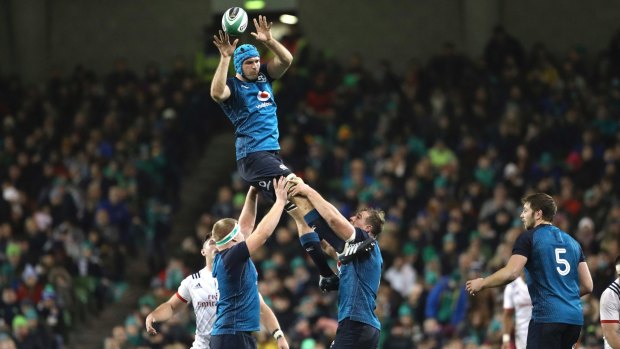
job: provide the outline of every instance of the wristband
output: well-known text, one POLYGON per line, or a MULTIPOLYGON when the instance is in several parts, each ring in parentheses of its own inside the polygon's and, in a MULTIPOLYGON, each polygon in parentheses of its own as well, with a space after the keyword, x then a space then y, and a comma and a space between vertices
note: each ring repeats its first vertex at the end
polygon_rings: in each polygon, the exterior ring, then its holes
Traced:
POLYGON ((275 339, 277 340, 282 337, 284 336, 284 334, 282 330, 278 328, 279 329, 274 330, 272 334, 275 339))
POLYGON ((502 342, 505 343, 509 343, 510 341, 510 334, 503 334, 502 338, 502 342))

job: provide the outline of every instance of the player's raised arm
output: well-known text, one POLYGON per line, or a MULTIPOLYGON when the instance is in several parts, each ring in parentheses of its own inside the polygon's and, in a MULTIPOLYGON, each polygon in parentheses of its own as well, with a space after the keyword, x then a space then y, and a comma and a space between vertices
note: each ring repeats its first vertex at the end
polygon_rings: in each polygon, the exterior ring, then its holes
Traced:
POLYGON ((213 77, 210 90, 212 99, 219 103, 229 98, 231 94, 230 88, 226 85, 227 74, 231 58, 238 42, 238 38, 231 44, 228 34, 220 30, 217 35, 214 35, 214 40, 213 42, 220 52, 220 60, 213 77))
POLYGON ((251 185, 245 199, 244 205, 240 214, 238 223, 239 223, 240 232, 244 235, 246 240, 250 235, 254 229, 256 217, 257 207, 257 197, 258 191, 251 185))
POLYGON ((272 234, 280 220, 283 210, 287 200, 286 187, 286 179, 281 176, 278 180, 274 179, 273 183, 276 196, 276 200, 269 212, 265 216, 258 225, 255 231, 248 238, 246 242, 250 255, 252 254, 260 248, 272 234))
POLYGON ((275 56, 267 65, 267 70, 271 78, 276 79, 280 78, 292 64, 293 58, 292 54, 278 41, 272 36, 271 32, 272 22, 268 22, 266 16, 259 15, 258 19, 254 18, 253 20, 256 31, 251 33, 255 39, 261 42, 273 52, 275 56))
POLYGON ((318 212, 321 217, 323 217, 330 227, 338 237, 346 241, 355 233, 355 229, 351 223, 338 211, 339 210, 326 200, 315 190, 306 184, 304 183, 299 183, 292 187, 290 191, 290 196, 301 195, 306 197, 318 212))

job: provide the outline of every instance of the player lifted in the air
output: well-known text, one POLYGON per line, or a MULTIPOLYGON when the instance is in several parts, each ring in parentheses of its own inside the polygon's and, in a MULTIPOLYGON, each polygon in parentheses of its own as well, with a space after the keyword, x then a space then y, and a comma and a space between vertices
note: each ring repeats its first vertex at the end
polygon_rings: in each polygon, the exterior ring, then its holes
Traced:
MULTIPOLYGON (((279 155, 279 137, 277 107, 273 94, 272 81, 281 77, 292 64, 293 55, 271 35, 271 24, 264 15, 252 20, 257 31, 250 34, 273 53, 273 58, 261 65, 259 52, 255 46, 247 44, 238 46, 238 38, 231 43, 228 34, 222 31, 214 37, 214 43, 220 52, 220 61, 211 84, 211 96, 221 107, 235 128, 237 165, 240 176, 248 183, 257 188, 269 198, 274 199, 274 193, 271 184, 273 179, 283 176, 290 180, 291 185, 300 181, 283 162, 279 155), (227 74, 231 59, 234 65, 235 75, 229 78, 227 74)), ((321 276, 320 287, 324 290, 337 290, 339 281, 338 277, 329 266, 320 244, 321 238, 328 241, 339 239, 304 197, 292 197, 285 210, 295 219, 301 243, 319 269, 321 276)))

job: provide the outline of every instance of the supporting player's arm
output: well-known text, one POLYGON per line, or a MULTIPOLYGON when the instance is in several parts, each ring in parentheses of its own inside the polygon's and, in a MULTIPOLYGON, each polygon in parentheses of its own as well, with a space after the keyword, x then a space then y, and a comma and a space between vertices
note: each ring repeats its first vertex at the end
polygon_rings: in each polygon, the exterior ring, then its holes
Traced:
POLYGON ((496 287, 505 285, 515 280, 521 273, 527 261, 527 257, 517 254, 513 254, 510 258, 506 266, 486 278, 480 278, 467 281, 466 285, 466 289, 470 294, 474 294, 486 288, 496 287))
POLYGON ((578 268, 578 273, 580 289, 580 297, 591 293, 593 289, 593 282, 587 263, 584 261, 579 263, 578 268))
POLYGON ((270 307, 265 303, 261 294, 259 292, 260 306, 260 317, 261 321, 265 326, 267 330, 276 340, 278 344, 278 349, 287 349, 289 347, 283 332, 281 331, 279 322, 278 322, 277 318, 270 307))
POLYGON ((248 191, 242 210, 240 214, 238 223, 240 231, 244 236, 246 240, 253 231, 255 224, 257 208, 257 197, 258 191, 252 185, 248 191))
POLYGON ((271 34, 271 30, 272 23, 267 21, 266 16, 259 15, 258 21, 255 17, 253 21, 256 28, 256 32, 251 33, 257 40, 262 42, 270 51, 274 53, 274 58, 267 64, 267 71, 270 77, 274 79, 280 78, 292 64, 293 58, 292 54, 278 41, 271 34))
POLYGON ((145 323, 147 332, 151 334, 158 334, 153 325, 157 322, 164 322, 168 320, 178 312, 183 307, 187 306, 187 303, 184 302, 175 294, 170 297, 169 300, 161 304, 146 317, 145 323))
POLYGON ((266 241, 270 237, 277 226, 281 217, 287 199, 286 190, 286 181, 284 177, 280 177, 278 180, 274 179, 273 182, 274 188, 276 195, 276 200, 269 212, 266 214, 258 225, 255 231, 247 238, 246 243, 250 255, 259 249, 266 241))
POLYGON ((238 38, 230 45, 228 34, 221 31, 219 31, 219 35, 214 35, 214 40, 213 42, 220 52, 220 60, 213 77, 210 93, 213 100, 219 103, 229 98, 231 94, 230 88, 226 85, 227 74, 231 58, 238 42, 238 38))
POLYGON ((294 186, 290 191, 290 196, 301 195, 305 196, 318 212, 321 217, 323 217, 330 227, 338 237, 346 241, 355 233, 355 229, 351 223, 338 211, 339 210, 326 200, 315 190, 303 182, 294 186))

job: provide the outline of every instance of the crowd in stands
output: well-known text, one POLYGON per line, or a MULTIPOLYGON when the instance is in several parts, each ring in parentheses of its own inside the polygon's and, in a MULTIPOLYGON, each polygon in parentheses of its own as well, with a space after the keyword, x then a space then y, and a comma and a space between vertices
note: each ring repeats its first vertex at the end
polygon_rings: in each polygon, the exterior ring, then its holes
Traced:
POLYGON ((164 77, 155 66, 148 67, 143 77, 138 78, 121 59, 109 75, 101 77, 79 66, 67 77, 54 70, 45 85, 25 86, 15 77, 3 77, 0 81, 0 181, 2 188, 0 199, 0 340, 4 348, 33 349, 63 349, 70 341, 70 333, 96 317, 105 305, 120 299, 127 289, 126 260, 139 250, 146 257, 153 274, 165 266, 168 254, 164 246, 170 227, 170 214, 178 203, 178 191, 184 161, 193 154, 189 149, 200 147, 206 138, 197 131, 204 127, 204 99, 191 72, 179 60, 170 74, 164 77))
MULTIPOLYGON (((375 67, 366 66, 360 53, 343 62, 305 45, 302 37, 285 40, 297 58, 289 71, 274 87, 280 115, 281 154, 288 166, 347 215, 366 205, 386 210, 386 226, 379 239, 385 264, 376 310, 382 323, 381 344, 382 349, 497 348, 501 341, 502 288, 488 289, 470 298, 463 288, 466 280, 495 271, 507 262, 515 239, 523 230, 519 217, 521 196, 534 190, 552 194, 559 206, 555 224, 575 237, 583 247, 594 281, 594 293, 583 298, 585 322, 581 340, 582 348, 602 348, 598 306, 600 294, 614 278, 613 262, 620 250, 620 33, 612 39, 609 48, 598 54, 578 47, 554 55, 541 42, 527 49, 515 38, 498 26, 480 57, 465 57, 449 42, 428 63, 411 60, 403 73, 394 72, 388 59, 375 67)), ((191 308, 162 326, 160 335, 148 336, 144 329, 144 316, 175 292, 183 277, 205 266, 199 251, 202 237, 219 217, 237 217, 248 187, 234 173, 229 184, 216 190, 217 200, 198 220, 195 232, 172 250, 156 244, 169 232, 169 214, 175 203, 184 153, 177 150, 194 147, 200 137, 192 134, 204 119, 225 118, 217 109, 197 118, 206 96, 196 96, 194 76, 180 67, 164 78, 151 66, 140 79, 121 66, 103 82, 79 69, 69 78, 53 77, 45 89, 20 90, 9 82, 1 87, 0 112, 4 116, 1 149, 3 197, 0 213, 0 246, 2 297, 0 341, 60 343, 75 320, 92 301, 98 307, 117 292, 124 278, 122 260, 133 248, 147 246, 152 274, 151 288, 105 342, 104 348, 177 348, 190 346, 195 325, 191 308), (69 292, 75 285, 96 290, 94 301, 69 292)), ((285 217, 262 254, 253 259, 259 271, 260 291, 276 314, 292 348, 328 348, 336 332, 337 293, 320 293, 317 270, 300 246, 293 221, 285 217)), ((269 334, 260 333, 259 348, 275 348, 269 334)))

